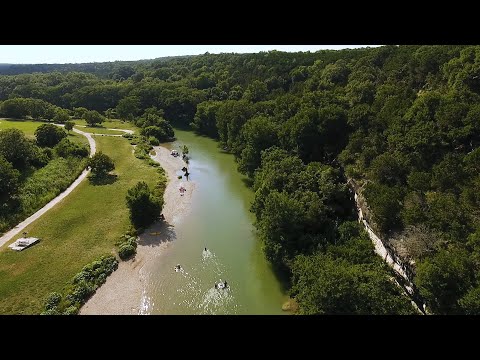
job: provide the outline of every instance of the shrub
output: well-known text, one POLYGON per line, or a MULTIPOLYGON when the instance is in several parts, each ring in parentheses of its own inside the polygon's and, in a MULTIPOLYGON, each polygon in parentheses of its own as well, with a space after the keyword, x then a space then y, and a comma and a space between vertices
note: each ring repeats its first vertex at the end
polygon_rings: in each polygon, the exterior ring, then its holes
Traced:
POLYGON ((122 260, 126 260, 136 254, 136 249, 132 245, 126 244, 122 244, 124 245, 120 246, 119 251, 118 250, 119 255, 122 260))
POLYGON ((56 145, 54 149, 58 156, 66 158, 70 156, 79 157, 87 157, 89 153, 89 150, 85 147, 81 145, 71 142, 68 138, 64 138, 56 145))
POLYGON ((98 152, 89 160, 88 164, 91 168, 92 174, 96 177, 103 177, 109 172, 115 169, 115 166, 112 159, 102 152, 98 152))
POLYGON ((66 301, 61 301, 63 295, 53 293, 48 296, 43 315, 55 315, 66 314, 64 315, 76 314, 80 308, 93 294, 98 287, 105 282, 107 277, 118 268, 118 262, 113 255, 103 256, 102 257, 83 267, 82 271, 76 274, 73 278, 71 282, 66 288, 63 298, 66 301))
POLYGON ((156 146, 160 145, 160 141, 156 138, 152 136, 151 135, 148 139, 148 141, 152 146, 156 146))
POLYGON ((130 211, 130 218, 133 224, 136 228, 149 226, 159 216, 161 209, 161 203, 153 195, 145 182, 138 182, 133 188, 129 189, 126 198, 127 205, 130 211))
POLYGON ((63 313, 63 315, 76 315, 78 313, 79 309, 77 306, 73 305, 70 305, 63 313))
POLYGON ((45 309, 48 310, 56 310, 57 306, 59 305, 62 298, 62 295, 56 292, 51 292, 53 293, 50 293, 45 302, 45 309))
POLYGON ((50 124, 42 124, 35 130, 35 134, 36 140, 38 145, 42 147, 52 147, 59 143, 61 140, 67 136, 67 134, 64 130, 57 126, 50 124))
POLYGON ((56 309, 51 309, 43 311, 41 314, 42 315, 61 315, 61 313, 55 308, 56 309))

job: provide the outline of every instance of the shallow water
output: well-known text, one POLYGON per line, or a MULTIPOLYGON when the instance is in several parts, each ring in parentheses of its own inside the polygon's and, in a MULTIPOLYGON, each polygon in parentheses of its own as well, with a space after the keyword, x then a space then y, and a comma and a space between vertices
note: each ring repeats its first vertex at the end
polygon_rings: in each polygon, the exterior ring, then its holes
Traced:
POLYGON ((254 193, 245 186, 232 155, 223 153, 216 142, 208 138, 197 136, 191 132, 176 130, 177 141, 168 146, 174 150, 185 143, 189 148, 191 160, 189 164, 190 180, 197 183, 192 198, 191 212, 175 224, 176 238, 170 246, 153 262, 144 268, 147 278, 147 285, 142 301, 142 314, 283 314, 281 307, 288 297, 283 293, 279 282, 265 259, 260 243, 255 234, 253 223, 254 218, 249 209, 254 193), (215 289, 215 283, 226 280, 228 284, 227 289, 215 289), (183 270, 176 272, 173 268, 179 263, 183 270))

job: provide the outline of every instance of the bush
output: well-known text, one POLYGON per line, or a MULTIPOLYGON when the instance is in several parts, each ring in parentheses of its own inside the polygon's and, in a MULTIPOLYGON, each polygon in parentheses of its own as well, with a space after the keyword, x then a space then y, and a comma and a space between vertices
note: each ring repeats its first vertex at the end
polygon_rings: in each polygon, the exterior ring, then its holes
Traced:
POLYGON ((148 185, 144 182, 138 182, 133 188, 129 189, 126 198, 127 205, 130 211, 130 218, 133 224, 136 228, 149 226, 152 223, 158 218, 161 210, 161 204, 159 200, 153 196, 148 185))
POLYGON ((126 244, 122 244, 124 245, 120 246, 119 251, 118 250, 119 255, 122 260, 126 260, 136 254, 136 249, 132 245, 126 244))
POLYGON ((74 305, 70 305, 63 313, 63 315, 76 315, 78 313, 79 309, 80 308, 74 305))
POLYGON ((53 293, 50 293, 45 302, 45 309, 48 310, 56 310, 57 307, 60 303, 62 298, 62 295, 56 292, 51 292, 53 293))
POLYGON ((148 139, 148 141, 152 146, 156 146, 160 145, 160 141, 156 138, 152 136, 151 135, 148 139))
POLYGON ((91 168, 92 174, 96 177, 103 177, 109 172, 115 169, 115 166, 112 159, 102 152, 98 152, 91 158, 89 160, 88 164, 91 168))
POLYGON ((62 158, 58 158, 51 161, 47 165, 30 176, 20 188, 20 199, 24 215, 29 215, 41 207, 54 198, 68 187, 80 174, 85 167, 85 161, 77 158, 72 158, 66 159, 62 158))
POLYGON ((43 311, 41 314, 42 315, 61 315, 61 313, 55 308, 56 309, 51 309, 43 311))
POLYGON ((42 147, 52 147, 59 143, 61 140, 67 136, 67 133, 61 128, 52 124, 43 124, 38 127, 35 131, 35 135, 37 144, 42 147))
POLYGON ((121 136, 128 139, 133 139, 134 135, 133 137, 133 134, 129 133, 125 133, 121 136))
POLYGON ((43 315, 61 315, 59 314, 72 315, 78 313, 80 308, 93 294, 98 287, 105 282, 107 277, 118 268, 118 262, 113 255, 102 256, 102 257, 83 267, 82 271, 76 274, 69 285, 67 287, 63 298, 66 301, 61 301, 63 295, 53 293, 48 296, 43 315))
POLYGON ((79 157, 87 157, 89 153, 89 150, 85 147, 81 145, 71 142, 68 138, 64 138, 56 145, 54 149, 58 156, 66 158, 70 156, 79 157))

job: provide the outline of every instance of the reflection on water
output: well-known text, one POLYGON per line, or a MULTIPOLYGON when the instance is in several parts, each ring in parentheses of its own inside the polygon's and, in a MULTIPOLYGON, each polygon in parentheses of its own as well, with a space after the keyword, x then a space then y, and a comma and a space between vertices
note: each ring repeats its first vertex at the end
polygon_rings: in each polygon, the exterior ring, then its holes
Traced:
POLYGON ((192 196, 192 204, 188 215, 174 222, 172 242, 168 248, 152 262, 147 264, 142 271, 146 276, 147 287, 142 299, 141 314, 282 314, 281 307, 286 297, 264 256, 252 224, 253 219, 249 209, 253 196, 252 191, 246 188, 241 177, 236 170, 236 165, 231 155, 221 153, 214 141, 177 130, 176 135, 179 140, 171 145, 172 150, 185 143, 189 147, 191 159, 189 164, 190 180, 195 182, 195 190, 192 196), (216 289, 215 284, 221 281, 228 281, 227 289, 216 289), (181 264, 182 270, 175 272, 176 264, 181 264))

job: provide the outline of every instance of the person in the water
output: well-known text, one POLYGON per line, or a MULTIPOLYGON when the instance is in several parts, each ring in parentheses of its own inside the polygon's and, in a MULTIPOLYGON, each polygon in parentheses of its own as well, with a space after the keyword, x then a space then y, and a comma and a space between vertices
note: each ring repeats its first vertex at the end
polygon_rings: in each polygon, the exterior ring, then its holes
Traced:
POLYGON ((204 249, 205 253, 207 250, 206 246, 204 249))

